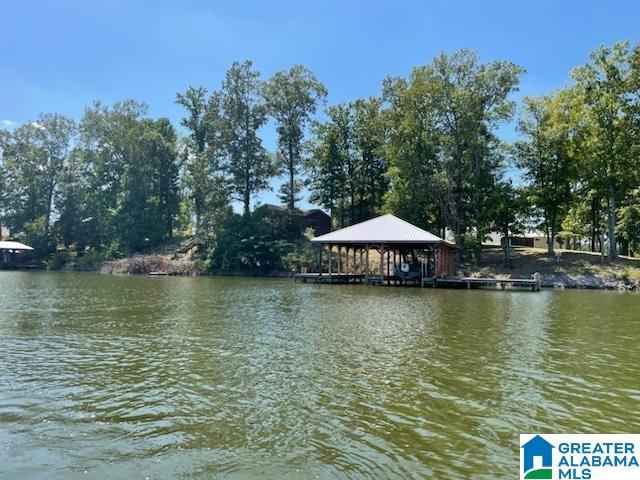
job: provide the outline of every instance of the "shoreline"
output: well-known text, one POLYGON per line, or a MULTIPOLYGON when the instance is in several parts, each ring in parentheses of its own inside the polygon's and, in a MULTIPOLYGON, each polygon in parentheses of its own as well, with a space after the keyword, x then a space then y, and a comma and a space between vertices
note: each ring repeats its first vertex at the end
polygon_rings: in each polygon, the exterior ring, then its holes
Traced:
MULTIPOLYGON (((45 271, 67 273, 97 273, 103 275, 167 276, 195 277, 246 278, 292 279, 295 274, 290 272, 256 273, 252 274, 244 272, 226 272, 206 273, 202 271, 196 272, 180 273, 173 270, 160 270, 136 272, 117 271, 107 264, 114 262, 119 262, 123 260, 105 262, 90 269, 77 269, 67 263, 61 268, 56 269, 40 268, 26 268, 4 269, 8 271, 45 271)), ((594 275, 576 274, 568 274, 563 272, 541 274, 541 289, 595 290, 602 290, 626 292, 640 292, 640 281, 617 278, 605 278, 594 275)), ((510 275, 499 274, 489 275, 488 278, 505 279, 511 279, 510 275)), ((533 277, 532 273, 524 277, 533 277)))
MULTIPOLYGON (((489 247, 483 250, 481 260, 475 263, 468 263, 460 265, 454 277, 471 277, 492 278, 500 280, 532 278, 535 272, 540 274, 542 288, 596 290, 611 290, 631 292, 640 291, 640 259, 625 257, 614 263, 603 261, 599 255, 588 252, 572 251, 562 251, 561 260, 548 256, 544 250, 525 247, 512 248, 511 266, 504 267, 501 249, 489 247)), ((207 272, 206 264, 202 260, 183 257, 173 258, 166 254, 136 254, 117 260, 99 261, 82 257, 54 265, 42 263, 37 266, 53 271, 72 272, 84 271, 118 275, 187 276, 243 277, 252 278, 291 278, 296 274, 290 271, 254 272, 237 271, 233 272, 207 272)), ((27 270, 33 270, 36 265, 32 264, 27 270)))
MULTIPOLYGON (((87 271, 109 275, 137 275, 160 276, 192 276, 264 278, 293 278, 294 273, 290 272, 253 273, 243 272, 224 272, 206 273, 198 262, 178 260, 166 260, 159 264, 155 262, 141 267, 141 256, 135 256, 124 259, 105 262, 87 271), (135 268, 121 268, 132 264, 135 268)), ((547 272, 541 274, 541 288, 548 289, 608 290, 614 290, 628 292, 640 292, 640 280, 633 280, 616 277, 606 277, 581 273, 575 274, 564 272, 547 272)), ((503 279, 513 278, 510 275, 484 268, 482 275, 490 278, 503 279)), ((57 271, 70 272, 84 270, 76 270, 67 263, 63 268, 57 269, 57 271)), ((535 272, 522 274, 522 278, 532 278, 535 272)), ((480 276, 475 271, 469 276, 480 276)))

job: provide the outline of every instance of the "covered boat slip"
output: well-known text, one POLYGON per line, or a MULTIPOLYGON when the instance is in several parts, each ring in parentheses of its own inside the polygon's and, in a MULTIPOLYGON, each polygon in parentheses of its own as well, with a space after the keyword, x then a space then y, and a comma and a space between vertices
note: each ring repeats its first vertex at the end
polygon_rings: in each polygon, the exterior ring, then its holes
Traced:
POLYGON ((439 237, 417 227, 389 213, 315 238, 310 241, 321 245, 319 266, 320 272, 298 274, 296 278, 303 281, 315 281, 325 283, 348 283, 352 282, 381 283, 400 285, 413 284, 422 285, 437 278, 453 277, 455 269, 455 246, 439 237), (322 271, 323 255, 327 256, 327 271, 322 271))
POLYGON ((365 221, 312 239, 312 242, 320 245, 319 271, 314 273, 303 272, 295 275, 296 280, 304 282, 327 283, 359 283, 397 285, 416 285, 426 287, 469 288, 491 287, 504 289, 508 287, 529 289, 533 291, 540 291, 540 277, 537 273, 532 279, 488 278, 455 277, 455 245, 433 234, 392 215, 388 214, 365 221), (323 254, 327 265, 327 271, 323 271, 323 254))
POLYGON ((24 252, 33 250, 33 248, 19 242, 13 241, 0 241, 0 268, 15 268, 18 264, 17 260, 16 262, 17 255, 24 252))

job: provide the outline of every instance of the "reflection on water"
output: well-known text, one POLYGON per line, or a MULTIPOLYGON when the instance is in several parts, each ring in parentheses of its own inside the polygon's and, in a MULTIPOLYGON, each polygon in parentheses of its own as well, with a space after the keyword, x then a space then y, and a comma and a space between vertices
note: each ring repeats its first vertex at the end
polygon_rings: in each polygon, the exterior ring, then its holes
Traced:
POLYGON ((518 433, 536 431, 554 433, 637 433, 640 428, 640 378, 635 371, 640 361, 640 295, 603 292, 513 292, 430 290, 355 286, 301 285, 286 280, 124 277, 77 274, 0 272, 0 478, 236 478, 514 478, 518 463, 518 433))

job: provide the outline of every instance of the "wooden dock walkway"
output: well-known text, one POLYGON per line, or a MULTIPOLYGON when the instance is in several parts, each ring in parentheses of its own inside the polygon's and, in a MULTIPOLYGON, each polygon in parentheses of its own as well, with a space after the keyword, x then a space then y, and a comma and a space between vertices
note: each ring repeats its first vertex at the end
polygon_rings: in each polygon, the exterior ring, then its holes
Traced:
POLYGON ((540 291, 540 277, 534 274, 534 278, 528 279, 517 279, 507 278, 503 279, 491 278, 461 277, 443 278, 429 279, 436 287, 453 288, 481 288, 488 287, 499 288, 503 290, 509 287, 513 288, 528 289, 532 291, 540 291))
POLYGON ((503 290, 510 288, 524 289, 539 292, 541 283, 539 274, 535 274, 531 279, 495 278, 463 277, 426 277, 418 278, 407 281, 396 276, 353 274, 342 273, 338 274, 299 273, 294 275, 294 281, 305 283, 340 284, 358 283, 399 286, 416 286, 436 288, 464 288, 468 289, 487 288, 499 288, 503 290))

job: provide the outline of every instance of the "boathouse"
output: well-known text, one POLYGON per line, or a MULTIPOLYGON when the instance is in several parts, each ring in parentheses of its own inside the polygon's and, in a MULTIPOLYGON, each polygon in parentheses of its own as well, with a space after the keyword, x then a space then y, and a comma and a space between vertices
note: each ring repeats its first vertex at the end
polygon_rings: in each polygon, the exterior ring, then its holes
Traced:
POLYGON ((423 284, 425 280, 453 276, 455 269, 455 245, 437 236, 391 214, 387 214, 313 238, 311 242, 321 245, 320 253, 319 272, 308 275, 325 276, 330 283, 357 281, 381 283, 410 283, 423 284), (327 272, 323 271, 322 255, 328 255, 327 272))
POLYGON ((33 250, 33 248, 19 242, 11 241, 0 241, 0 268, 11 268, 15 266, 15 256, 20 254, 20 253, 33 250))

